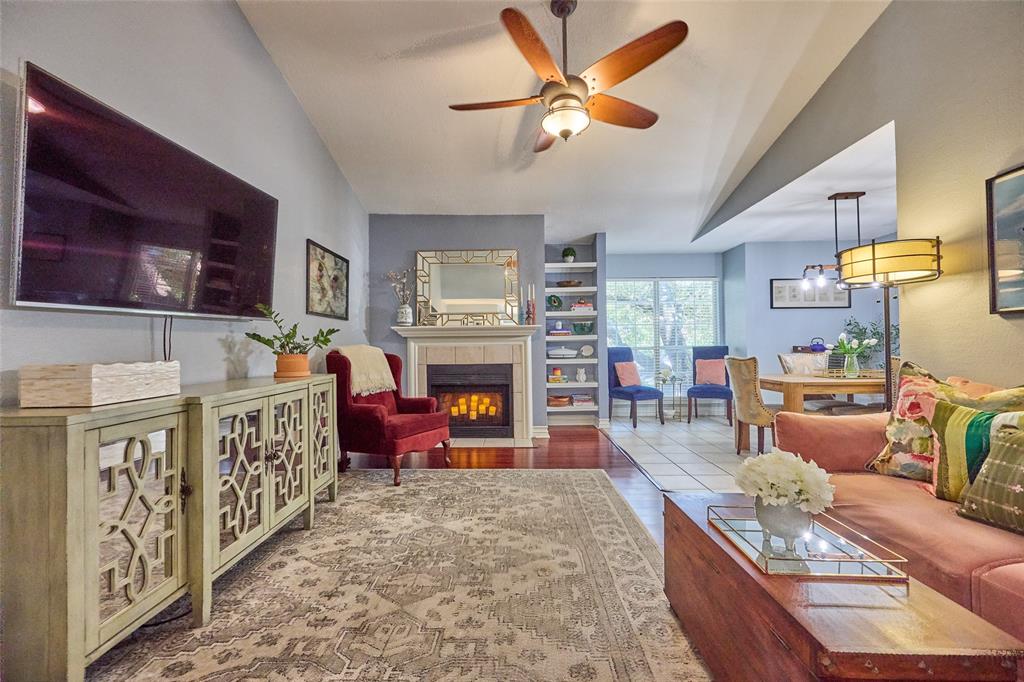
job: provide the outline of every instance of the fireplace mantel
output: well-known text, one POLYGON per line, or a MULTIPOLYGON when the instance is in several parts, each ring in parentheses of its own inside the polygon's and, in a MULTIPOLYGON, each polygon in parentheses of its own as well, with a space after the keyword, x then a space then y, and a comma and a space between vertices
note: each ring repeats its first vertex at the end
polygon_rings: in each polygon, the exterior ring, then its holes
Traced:
POLYGON ((427 395, 427 366, 437 364, 466 365, 507 363, 512 365, 514 438, 546 437, 546 428, 538 433, 534 431, 532 408, 533 399, 531 338, 541 327, 537 325, 497 325, 489 326, 392 326, 393 330, 406 339, 407 346, 405 379, 408 393, 415 396, 427 395))
POLYGON ((450 339, 486 337, 514 338, 531 336, 541 327, 538 325, 493 325, 489 326, 394 326, 390 328, 403 337, 419 339, 427 338, 450 339))

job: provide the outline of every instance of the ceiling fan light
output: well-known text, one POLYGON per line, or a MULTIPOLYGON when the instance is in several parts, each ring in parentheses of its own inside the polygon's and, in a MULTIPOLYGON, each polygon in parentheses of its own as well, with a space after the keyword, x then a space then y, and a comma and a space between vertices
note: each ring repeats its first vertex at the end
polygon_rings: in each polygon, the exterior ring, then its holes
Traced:
POLYGON ((561 137, 566 140, 570 137, 581 133, 590 125, 591 119, 588 111, 574 98, 567 97, 553 102, 549 110, 542 120, 541 125, 544 131, 551 135, 561 137))

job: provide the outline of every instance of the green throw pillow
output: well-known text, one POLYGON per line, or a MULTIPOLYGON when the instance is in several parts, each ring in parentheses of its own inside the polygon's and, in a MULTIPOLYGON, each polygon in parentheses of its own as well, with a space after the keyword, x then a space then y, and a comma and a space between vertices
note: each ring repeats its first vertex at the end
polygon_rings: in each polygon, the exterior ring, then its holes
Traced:
POLYGON ((900 369, 897 393, 886 429, 887 446, 867 467, 882 474, 929 482, 934 479, 933 464, 934 451, 930 409, 937 400, 988 412, 1024 411, 1024 387, 1009 389, 987 394, 979 398, 973 398, 951 385, 942 381, 912 362, 904 362, 900 369))
MULTIPOLYGON (((936 460, 934 466, 935 497, 959 502, 964 491, 977 477, 989 454, 992 438, 1001 426, 1024 426, 1024 412, 1002 412, 982 411, 942 401, 935 401, 930 424, 936 439, 936 460)), ((930 406, 926 404, 925 411, 929 411, 930 406)))
POLYGON ((993 436, 990 452, 976 479, 967 492, 959 511, 962 516, 988 523, 1007 530, 1024 534, 1024 431, 1018 428, 1003 427, 993 436))

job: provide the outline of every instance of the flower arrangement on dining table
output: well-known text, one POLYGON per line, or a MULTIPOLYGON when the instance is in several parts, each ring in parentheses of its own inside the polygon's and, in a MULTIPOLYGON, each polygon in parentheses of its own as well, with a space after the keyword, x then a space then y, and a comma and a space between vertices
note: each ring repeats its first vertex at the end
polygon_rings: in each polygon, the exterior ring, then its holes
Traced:
POLYGON ((839 353, 845 356, 844 371, 848 377, 857 377, 860 372, 859 358, 870 354, 879 341, 874 338, 861 339, 853 338, 844 332, 840 334, 836 344, 826 344, 826 350, 839 353))

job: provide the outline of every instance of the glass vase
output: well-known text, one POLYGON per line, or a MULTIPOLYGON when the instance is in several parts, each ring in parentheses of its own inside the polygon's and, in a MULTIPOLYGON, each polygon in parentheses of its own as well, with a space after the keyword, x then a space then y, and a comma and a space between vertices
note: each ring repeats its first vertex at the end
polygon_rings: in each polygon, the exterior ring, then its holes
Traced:
POLYGON ((844 373, 847 378, 855 378, 859 376, 860 372, 860 363, 857 355, 853 354, 849 355, 846 355, 844 365, 844 373))

